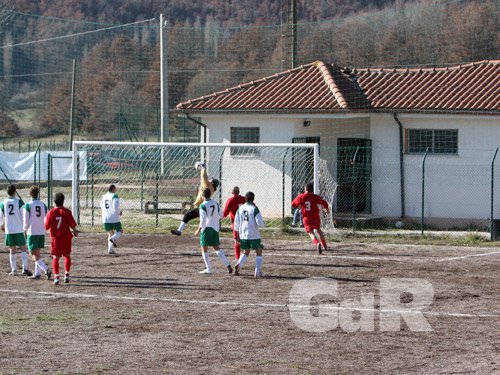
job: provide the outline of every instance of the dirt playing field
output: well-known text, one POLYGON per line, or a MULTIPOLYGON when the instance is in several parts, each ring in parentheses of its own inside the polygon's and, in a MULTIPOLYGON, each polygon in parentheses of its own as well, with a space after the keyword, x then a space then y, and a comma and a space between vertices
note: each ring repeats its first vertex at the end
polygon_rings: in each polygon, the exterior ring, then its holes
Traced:
MULTIPOLYGON (((4 247, 0 253, 0 374, 359 374, 500 374, 500 248, 332 243, 328 251, 319 256, 305 237, 303 241, 265 240, 263 271, 267 278, 253 279, 254 253, 246 262, 239 277, 228 274, 221 261, 212 253, 213 275, 198 275, 204 267, 199 251, 197 238, 191 236, 125 235, 119 239, 118 256, 107 255, 107 235, 82 233, 74 242, 71 283, 56 286, 42 277, 39 281, 9 274, 9 256, 4 247), (310 332, 291 320, 289 299, 293 286, 310 277, 328 277, 338 282, 338 297, 323 295, 312 298, 310 320, 319 319, 318 306, 352 299, 359 301, 367 292, 375 295, 373 307, 352 312, 354 323, 367 311, 373 315, 374 329, 370 332, 350 331, 341 327, 323 332, 310 332), (379 291, 381 278, 418 278, 430 283, 434 291, 432 302, 423 313, 432 331, 415 332, 401 318, 401 329, 394 331, 380 330, 379 291)), ((228 259, 233 259, 232 240, 224 237, 222 244, 228 259)), ((401 293, 401 303, 411 303, 413 296, 401 293)), ((51 265, 47 247, 42 254, 47 264, 51 265)))

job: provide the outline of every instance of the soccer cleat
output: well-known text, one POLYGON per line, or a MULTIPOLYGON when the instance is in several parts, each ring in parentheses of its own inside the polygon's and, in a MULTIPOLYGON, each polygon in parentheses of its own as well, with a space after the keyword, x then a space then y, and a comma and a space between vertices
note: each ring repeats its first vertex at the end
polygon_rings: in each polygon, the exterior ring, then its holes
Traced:
POLYGON ((22 274, 27 276, 31 276, 33 275, 32 272, 27 269, 23 269, 22 274))
POLYGON ((46 276, 47 280, 50 280, 50 278, 52 274, 52 272, 48 269, 46 273, 46 276))
POLYGON ((237 263, 234 268, 234 274, 235 276, 239 276, 239 273, 240 267, 237 263))
POLYGON ((111 248, 109 249, 108 250, 108 254, 116 254, 116 252, 111 248))
POLYGON ((323 248, 326 252, 327 249, 327 247, 326 243, 323 247, 323 248))
POLYGON ((171 230, 171 232, 170 230, 171 234, 179 236, 181 236, 182 232, 181 232, 177 230, 171 230))
POLYGON ((198 272, 201 274, 212 274, 212 271, 211 270, 205 269, 205 270, 198 272))
POLYGON ((322 248, 321 243, 319 243, 315 246, 317 246, 318 253, 321 254, 322 254, 322 248))
POLYGON ((9 274, 9 275, 16 276, 17 276, 17 270, 12 270, 9 274))
POLYGON ((119 246, 118 245, 116 241, 117 240, 115 240, 111 238, 110 237, 109 241, 115 248, 119 246))
POLYGON ((256 278, 260 278, 265 276, 261 273, 263 272, 259 272, 255 271, 254 277, 256 278))
POLYGON ((230 274, 234 271, 233 270, 231 265, 227 265, 228 274, 229 272, 230 274))
POLYGON ((58 285, 59 283, 59 278, 55 278, 53 283, 54 285, 58 285))
POLYGON ((64 283, 69 283, 70 281, 70 280, 69 276, 65 276, 64 279, 64 283))
POLYGON ((33 275, 31 276, 27 277, 30 279, 40 279, 41 275, 33 275))
POLYGON ((297 224, 296 223, 292 223, 291 226, 292 227, 297 227, 297 224))

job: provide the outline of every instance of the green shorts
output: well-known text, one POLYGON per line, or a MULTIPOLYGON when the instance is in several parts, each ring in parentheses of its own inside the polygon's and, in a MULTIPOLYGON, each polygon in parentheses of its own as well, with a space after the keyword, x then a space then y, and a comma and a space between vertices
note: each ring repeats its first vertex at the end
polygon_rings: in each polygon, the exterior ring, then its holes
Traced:
POLYGON ((5 246, 10 247, 18 246, 22 246, 26 245, 26 241, 25 237, 23 233, 17 233, 15 234, 6 234, 5 237, 5 246))
POLYGON ((250 248, 256 250, 260 248, 262 248, 261 240, 259 239, 248 240, 240 239, 241 246, 240 244, 240 246, 242 250, 245 250, 250 248))
POLYGON ((43 235, 29 235, 27 238, 28 249, 30 252, 35 250, 44 248, 44 242, 45 236, 43 235))
POLYGON ((208 227, 201 233, 200 240, 200 245, 203 246, 219 246, 220 244, 219 236, 219 232, 210 227, 208 227))
POLYGON ((122 229, 121 222, 116 222, 118 223, 104 223, 104 228, 106 231, 107 232, 112 231, 110 230, 121 231, 122 229))

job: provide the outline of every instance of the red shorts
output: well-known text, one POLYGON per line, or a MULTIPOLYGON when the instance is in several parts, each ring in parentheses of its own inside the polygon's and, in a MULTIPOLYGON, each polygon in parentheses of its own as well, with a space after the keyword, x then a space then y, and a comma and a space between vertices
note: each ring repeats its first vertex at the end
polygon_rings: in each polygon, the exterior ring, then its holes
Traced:
POLYGON ((306 231, 306 232, 310 232, 314 230, 315 229, 320 229, 321 224, 321 220, 319 216, 311 218, 305 217, 304 215, 303 220, 304 227, 306 231))
POLYGON ((68 239, 56 239, 52 238, 51 247, 51 255, 58 257, 64 256, 66 255, 70 255, 71 251, 72 241, 71 239, 67 240, 68 239))

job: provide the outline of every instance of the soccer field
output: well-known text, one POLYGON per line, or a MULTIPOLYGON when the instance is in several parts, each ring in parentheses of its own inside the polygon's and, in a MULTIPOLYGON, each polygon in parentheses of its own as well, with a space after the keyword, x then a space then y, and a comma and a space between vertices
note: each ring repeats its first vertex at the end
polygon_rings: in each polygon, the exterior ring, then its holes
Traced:
MULTIPOLYGON (((329 250, 319 256, 309 241, 265 240, 263 271, 267 278, 253 279, 254 254, 246 261, 239 277, 230 275, 215 254, 211 253, 214 275, 198 275, 204 267, 198 245, 199 239, 192 236, 132 235, 124 233, 116 256, 107 255, 105 234, 82 233, 73 243, 71 283, 56 286, 42 277, 39 281, 9 274, 9 256, 4 247, 0 253, 0 374, 253 374, 449 374, 466 373, 489 374, 500 372, 500 248, 493 248, 353 243, 332 243, 329 250), (311 300, 311 319, 317 319, 319 305, 330 303, 340 304, 347 299, 359 300, 363 294, 374 294, 373 331, 350 331, 341 327, 323 332, 309 332, 291 320, 289 299, 293 286, 310 277, 327 277, 338 282, 338 296, 319 295, 311 300), (430 282, 434 291, 432 303, 422 312, 432 330, 417 333, 401 320, 401 329, 394 331, 380 331, 379 281, 383 278, 416 278, 430 282)), ((223 237, 222 246, 229 260, 233 258, 232 239, 223 237)), ((351 314, 355 323, 367 310, 361 309, 351 314)), ((51 264, 47 248, 41 253, 47 264, 51 264)), ((402 294, 403 305, 412 299, 402 294)))

